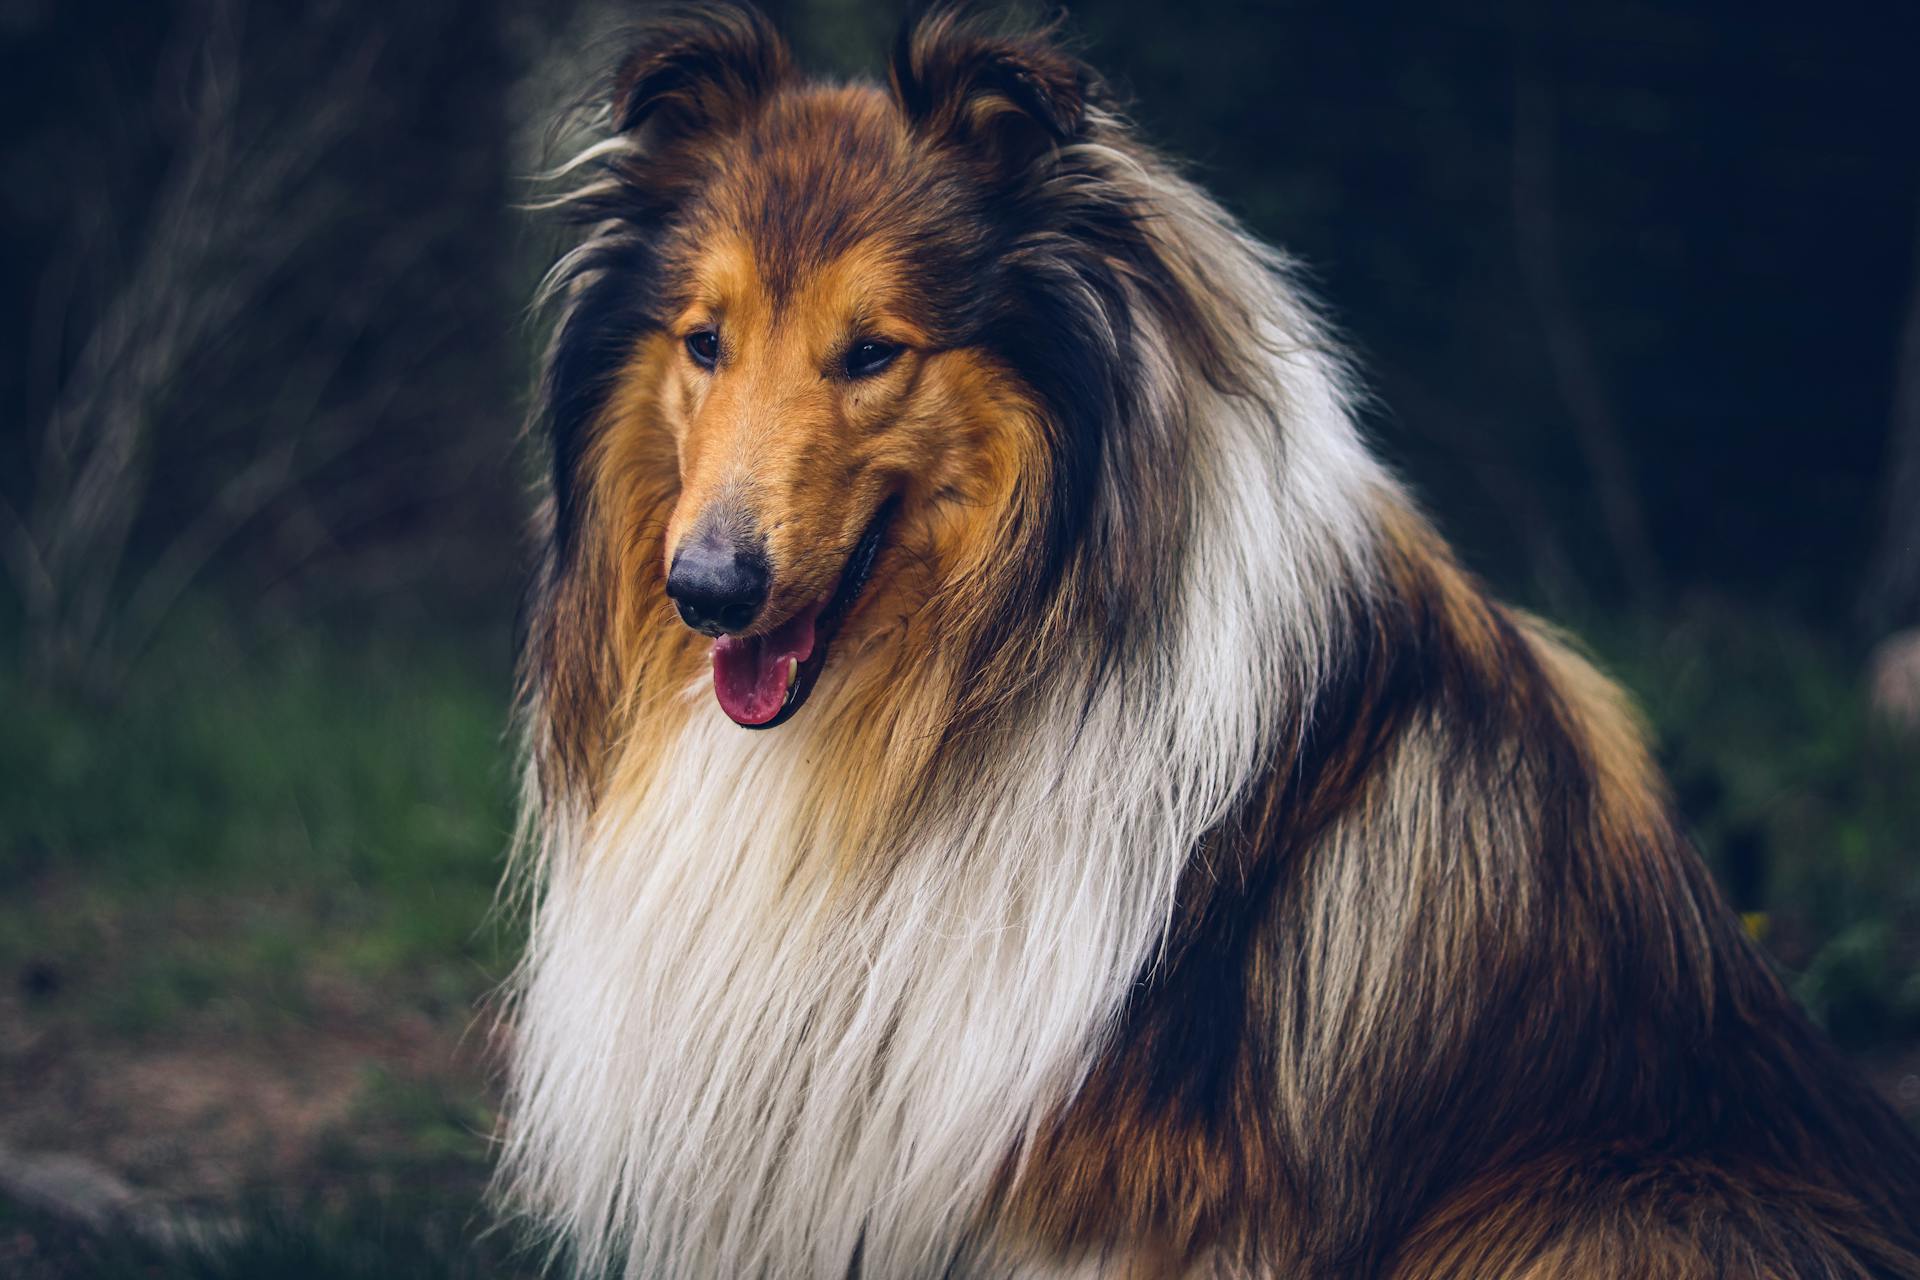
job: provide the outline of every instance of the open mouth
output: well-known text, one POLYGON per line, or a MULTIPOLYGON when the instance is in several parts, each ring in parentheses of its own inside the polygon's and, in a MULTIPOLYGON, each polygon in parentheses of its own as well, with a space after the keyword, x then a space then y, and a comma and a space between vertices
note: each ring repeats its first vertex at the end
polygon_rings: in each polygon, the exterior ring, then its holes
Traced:
POLYGON ((712 648, 713 679, 716 696, 724 712, 743 728, 768 729, 783 723, 803 705, 824 667, 832 639, 867 583, 896 502, 884 503, 862 534, 846 564, 837 588, 830 596, 807 605, 784 622, 762 635, 722 635, 712 648))

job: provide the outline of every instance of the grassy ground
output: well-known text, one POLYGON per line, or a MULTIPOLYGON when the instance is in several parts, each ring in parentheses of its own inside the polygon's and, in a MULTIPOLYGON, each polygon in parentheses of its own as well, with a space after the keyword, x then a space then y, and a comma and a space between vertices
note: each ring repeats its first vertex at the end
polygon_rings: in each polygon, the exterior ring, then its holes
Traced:
MULTIPOLYGON (((1711 602, 1698 602, 1674 618, 1596 623, 1582 629, 1602 659, 1637 695, 1651 722, 1680 803, 1721 883, 1782 965, 1800 998, 1841 1043, 1897 1068, 1920 1035, 1920 744, 1899 741, 1869 721, 1861 656, 1808 626, 1711 602)), ((1920 1117, 1920 1079, 1906 1087, 1908 1114, 1920 1117)))
MULTIPOLYGON (((509 672, 504 628, 456 636, 390 628, 246 633, 215 612, 178 627, 119 704, 80 706, 13 683, 0 693, 0 901, 0 1140, 19 1150, 79 1151, 191 1208, 281 1205, 279 1216, 259 1214, 262 1246, 297 1251, 325 1224, 353 1220, 342 1240, 390 1239, 399 1223, 414 1235, 388 1274, 419 1274, 428 1251, 458 1273, 448 1242, 478 1237, 494 1107, 482 1004, 511 964, 515 939, 490 910, 511 814, 503 727, 509 672)), ((12 1274, 36 1254, 76 1258, 71 1240, 32 1217, 0 1223, 0 1272, 12 1274)), ((340 1259, 325 1274, 362 1274, 340 1259)))
MULTIPOLYGON (((62 702, 0 677, 0 1143, 23 1149, 77 1151, 187 1207, 240 1218, 244 1241, 222 1257, 168 1261, 134 1242, 98 1240, 16 1205, 0 1204, 0 1273, 26 1275, 499 1276, 523 1266, 480 1207, 494 1113, 482 1003, 510 965, 515 937, 489 914, 511 812, 503 725, 509 673, 505 629, 331 626, 262 634, 212 610, 177 626, 123 702, 107 708, 62 702)), ((1864 718, 1856 656, 1804 626, 1700 603, 1662 621, 1589 619, 1578 628, 1647 706, 1684 805, 1714 865, 1816 1014, 1856 1051, 1910 1116, 1920 1111, 1920 755, 1874 735, 1864 718)))

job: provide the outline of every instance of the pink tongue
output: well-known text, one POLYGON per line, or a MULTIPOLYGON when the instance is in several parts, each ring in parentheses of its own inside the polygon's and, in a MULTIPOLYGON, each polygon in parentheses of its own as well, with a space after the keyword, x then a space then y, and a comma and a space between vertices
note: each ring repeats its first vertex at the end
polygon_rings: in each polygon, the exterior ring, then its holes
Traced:
POLYGON ((724 713, 741 725, 761 725, 777 716, 786 700, 792 663, 806 661, 815 645, 815 624, 824 601, 808 606, 768 634, 755 636, 723 636, 717 639, 712 650, 714 689, 724 713))

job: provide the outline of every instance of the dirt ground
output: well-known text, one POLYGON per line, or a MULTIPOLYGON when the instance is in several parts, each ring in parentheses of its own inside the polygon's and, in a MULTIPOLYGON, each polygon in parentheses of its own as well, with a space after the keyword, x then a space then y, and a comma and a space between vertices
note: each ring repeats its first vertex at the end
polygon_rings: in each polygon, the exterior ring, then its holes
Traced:
POLYGON ((135 1044, 102 1043, 71 1026, 27 1018, 20 997, 0 997, 0 1141, 17 1150, 82 1152, 133 1183, 188 1201, 220 1201, 262 1184, 307 1185, 317 1169, 356 1166, 407 1140, 406 1117, 382 1117, 379 1094, 396 1089, 487 1096, 479 1033, 465 1035, 416 1014, 385 1018, 352 1008, 330 1010, 314 1025, 255 1037, 157 1036, 135 1044))

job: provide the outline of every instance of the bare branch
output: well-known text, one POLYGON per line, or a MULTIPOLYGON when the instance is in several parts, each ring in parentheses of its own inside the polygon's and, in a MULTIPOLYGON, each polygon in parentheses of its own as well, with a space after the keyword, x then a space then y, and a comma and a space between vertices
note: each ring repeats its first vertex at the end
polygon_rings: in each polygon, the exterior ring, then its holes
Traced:
POLYGON ((5 562, 30 621, 44 615, 54 587, 40 553, 26 524, 12 505, 0 495, 0 553, 4 553, 5 562))
MULTIPOLYGON (((307 376, 290 378, 271 412, 255 420, 259 439, 205 509, 158 547, 154 560, 130 583, 126 571, 133 532, 154 483, 154 432, 198 372, 264 303, 302 253, 343 210, 346 195, 312 179, 350 137, 363 112, 379 46, 377 39, 357 38, 342 56, 326 56, 293 105, 264 125, 250 117, 242 74, 245 0, 202 0, 181 25, 170 53, 158 60, 155 89, 163 115, 178 118, 178 134, 137 251, 97 313, 44 419, 27 513, 7 512, 4 549, 9 576, 26 604, 42 662, 94 675, 121 667, 128 645, 137 652, 222 545, 277 496, 297 488, 300 471, 336 457, 378 427, 379 416, 318 420, 317 410, 397 272, 369 276, 375 286, 343 294, 347 324, 333 329, 336 350, 311 352, 307 376)), ((403 263, 419 256, 434 228, 408 224, 368 255, 403 263)), ((61 282, 47 278, 47 325, 61 325, 61 282)), ((59 335, 47 333, 41 343, 58 351, 59 335)))

